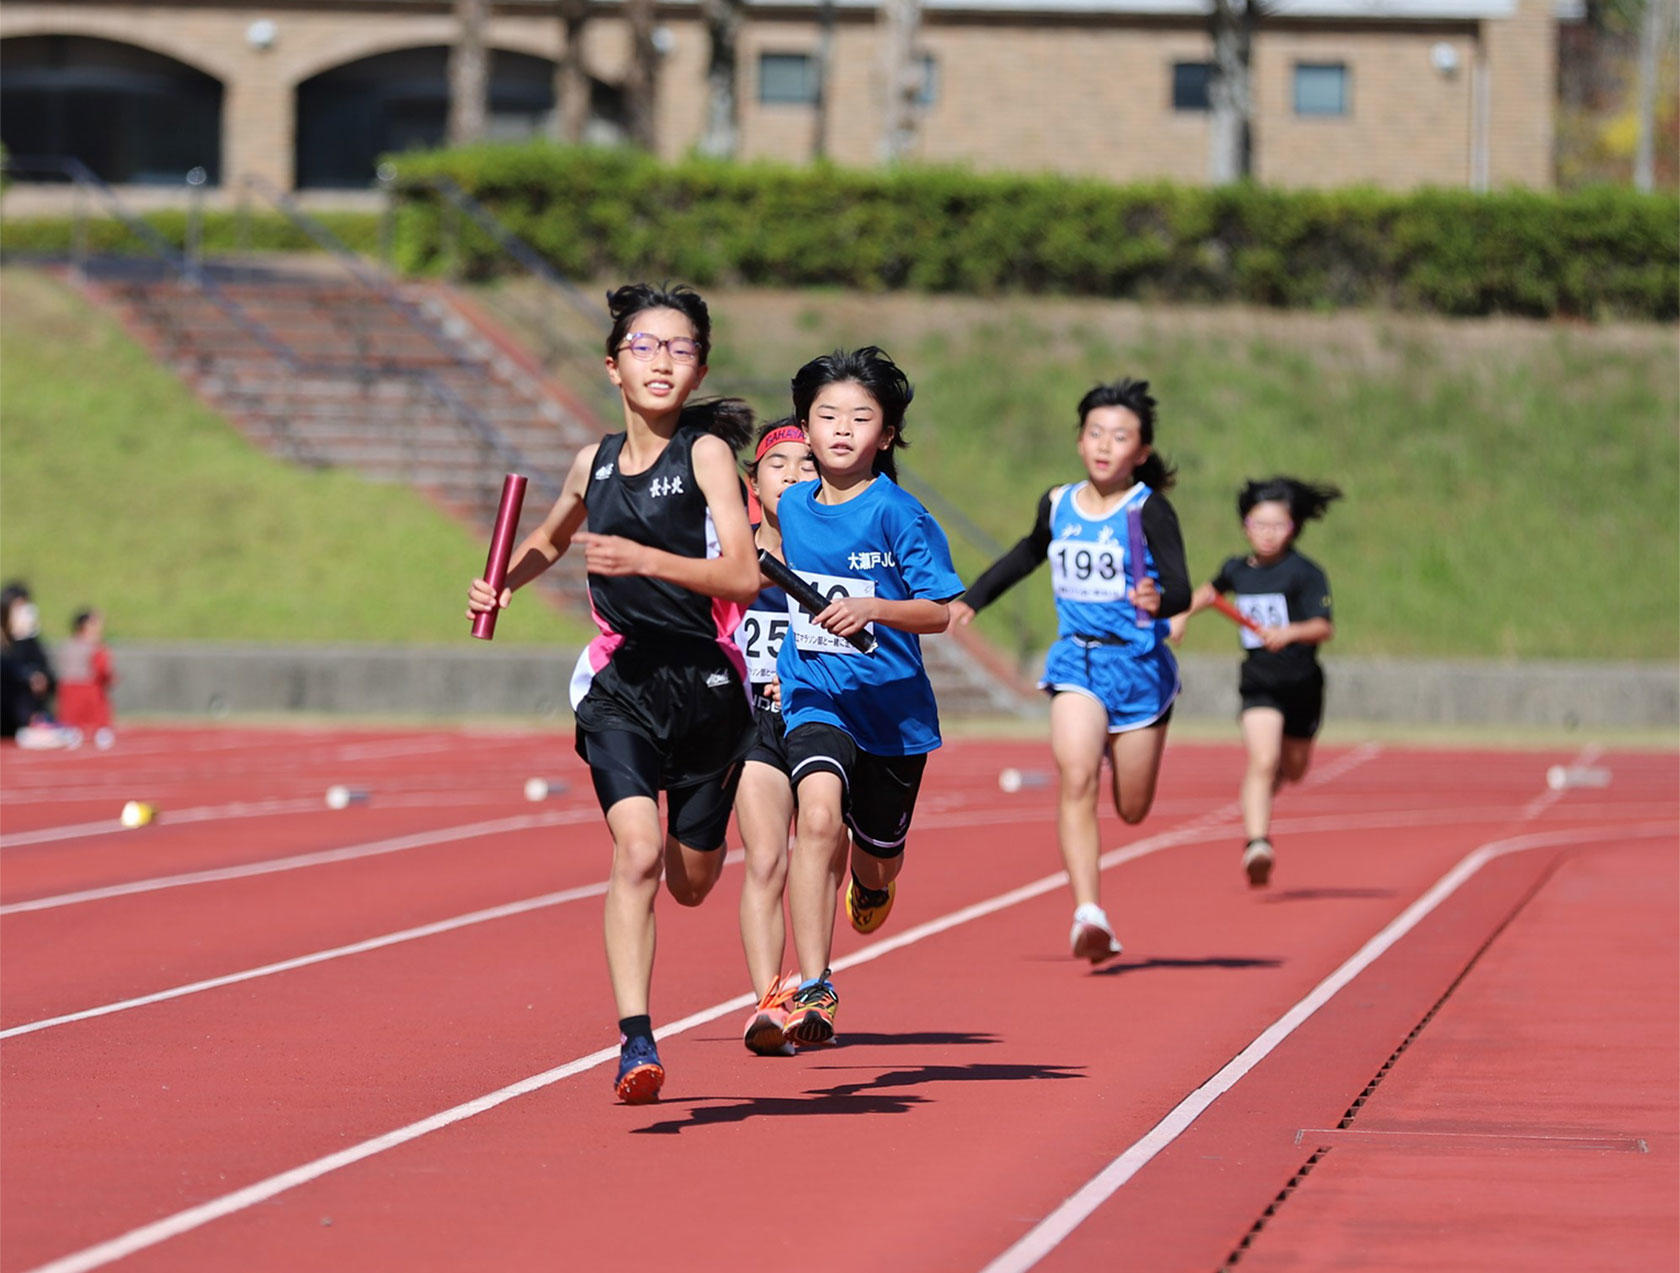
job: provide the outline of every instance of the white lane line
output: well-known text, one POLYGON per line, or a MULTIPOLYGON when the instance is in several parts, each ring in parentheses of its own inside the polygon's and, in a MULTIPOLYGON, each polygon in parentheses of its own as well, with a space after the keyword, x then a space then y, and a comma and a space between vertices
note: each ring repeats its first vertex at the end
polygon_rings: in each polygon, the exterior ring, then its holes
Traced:
MULTIPOLYGON (((618 1049, 609 1046, 377 1137, 281 1173, 38 1267, 33 1273, 85 1273, 287 1192, 335 1171, 490 1110, 510 1100, 535 1092, 615 1059, 618 1049)), ((1065 886, 1066 872, 1057 872, 1011 891, 925 923, 834 962, 834 971, 844 971, 958 926, 1065 886)), ((1103 855, 1101 865, 1106 868, 1206 834, 1212 824, 1229 816, 1224 806, 1199 817, 1183 828, 1153 836, 1103 855)), ((687 1016, 655 1031, 657 1039, 669 1038, 756 1003, 753 994, 743 994, 687 1016)))
POLYGON ((520 816, 463 825, 301 855, 142 880, 0 905, 0 916, 35 911, 184 886, 237 879, 399 852, 421 847, 541 827, 549 827, 596 820, 599 816, 593 808, 520 816))
POLYGON ((189 983, 129 999, 0 1030, 0 1040, 178 998, 437 935, 486 922, 519 915, 568 902, 604 895, 608 884, 604 881, 467 913, 415 927, 233 973, 189 983))
MULTIPOLYGON (((322 799, 292 798, 233 803, 215 806, 202 806, 170 811, 166 820, 171 824, 188 824, 216 820, 266 816, 277 814, 320 811, 325 806, 322 799)), ((102 835, 129 832, 118 819, 114 817, 91 822, 68 825, 0 836, 0 849, 102 835)))
POLYGON ((1472 851, 1425 893, 1284 1014, 1204 1084, 1193 1091, 1143 1137, 1134 1143, 1006 1251, 985 1266, 981 1273, 1023 1273, 1042 1260, 1138 1172, 1188 1128, 1204 1111, 1270 1054, 1306 1020, 1460 888, 1488 862, 1500 856, 1531 849, 1674 835, 1675 822, 1669 821, 1622 827, 1532 833, 1491 842, 1472 851))

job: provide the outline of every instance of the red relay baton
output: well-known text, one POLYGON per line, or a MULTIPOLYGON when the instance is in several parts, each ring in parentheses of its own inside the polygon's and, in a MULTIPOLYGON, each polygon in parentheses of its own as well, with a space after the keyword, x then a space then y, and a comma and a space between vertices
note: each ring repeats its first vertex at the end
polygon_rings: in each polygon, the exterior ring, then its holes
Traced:
POLYGON ((1250 617, 1244 614, 1234 605, 1223 597, 1216 595, 1211 605, 1234 622, 1252 632, 1259 633, 1262 629, 1260 624, 1250 617))
MULTIPOLYGON (((505 477, 485 565, 484 577, 498 600, 505 585, 528 480, 524 476, 510 473, 505 477)), ((490 610, 477 613, 472 620, 471 635, 482 640, 492 640, 499 608, 494 602, 490 610)))

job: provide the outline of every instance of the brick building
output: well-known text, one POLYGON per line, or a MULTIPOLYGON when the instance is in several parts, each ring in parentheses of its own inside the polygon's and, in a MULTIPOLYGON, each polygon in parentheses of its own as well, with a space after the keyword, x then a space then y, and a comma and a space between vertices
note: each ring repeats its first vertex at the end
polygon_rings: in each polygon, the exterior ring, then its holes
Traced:
MULTIPOLYGON (((119 184, 176 184, 190 166, 205 166, 214 182, 253 172, 289 188, 366 187, 381 150, 437 143, 446 121, 445 58, 456 28, 451 4, 434 0, 276 0, 261 4, 200 0, 148 3, 10 0, 0 10, 0 133, 12 153, 74 153, 119 184)), ((1288 186, 1551 186, 1557 0, 1273 0, 1254 43, 1255 165, 1260 180, 1288 186)), ((1206 0, 926 0, 918 45, 923 83, 912 156, 986 170, 1051 171, 1116 180, 1204 180, 1208 149, 1206 0)), ((813 95, 818 6, 810 0, 753 0, 740 39, 741 154, 804 161, 816 146, 813 95)), ((886 107, 882 23, 876 0, 840 0, 835 9, 825 150, 836 163, 864 166, 879 161, 886 107)), ((552 0, 500 0, 492 15, 492 131, 499 137, 544 136, 553 115, 552 67, 563 37, 552 0)), ((696 144, 704 116, 706 33, 694 0, 667 0, 659 9, 658 149, 676 157, 696 144)), ((611 138, 623 115, 617 87, 628 46, 616 0, 600 0, 583 44, 594 87, 591 135, 611 138)))

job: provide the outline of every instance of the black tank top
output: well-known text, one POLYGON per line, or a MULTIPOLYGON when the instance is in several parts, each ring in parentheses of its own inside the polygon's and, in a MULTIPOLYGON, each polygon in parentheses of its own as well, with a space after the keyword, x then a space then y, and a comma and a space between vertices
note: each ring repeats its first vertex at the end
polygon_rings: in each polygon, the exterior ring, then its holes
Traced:
MULTIPOLYGON (((691 426, 679 428, 653 464, 643 472, 628 476, 619 471, 618 459, 628 436, 624 432, 605 436, 600 444, 585 495, 589 532, 618 536, 680 555, 698 558, 717 556, 718 546, 706 498, 695 480, 691 448, 703 431, 691 426)), ((602 576, 590 573, 588 582, 593 610, 610 631, 637 642, 695 639, 716 641, 733 630, 715 599, 663 580, 634 576, 602 576)))

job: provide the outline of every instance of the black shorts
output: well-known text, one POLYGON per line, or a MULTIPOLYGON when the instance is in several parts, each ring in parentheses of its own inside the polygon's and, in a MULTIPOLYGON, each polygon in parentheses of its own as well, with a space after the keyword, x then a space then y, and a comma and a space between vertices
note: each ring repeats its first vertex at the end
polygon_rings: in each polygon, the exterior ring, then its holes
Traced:
POLYGON ((1242 709, 1270 708, 1281 712, 1284 718, 1283 733, 1285 737, 1310 740, 1316 736, 1322 721, 1325 685, 1322 671, 1315 668, 1312 676, 1283 683, 1249 675, 1245 664, 1239 687, 1242 709))
POLYGON ((754 707, 755 738, 745 757, 745 761, 755 761, 771 766, 786 775, 791 771, 787 752, 785 720, 778 706, 772 706, 761 697, 754 707))
POLYGON ((686 846, 707 851, 722 845, 743 757, 755 738, 750 706, 736 668, 714 641, 655 645, 626 643, 594 677, 576 710, 578 754, 588 763, 603 812, 622 799, 668 792, 667 814, 670 833, 686 846))
POLYGON ((796 797, 800 781, 817 772, 837 773, 843 784, 843 810, 847 824, 859 848, 875 857, 892 858, 903 852, 927 758, 923 755, 881 756, 862 751, 844 730, 821 721, 801 725, 786 734, 786 750, 796 797))

